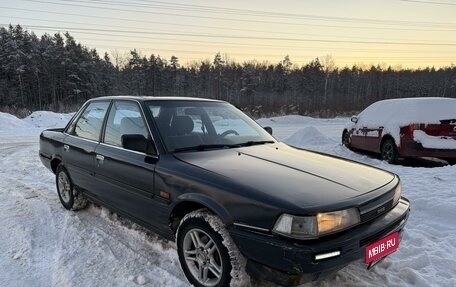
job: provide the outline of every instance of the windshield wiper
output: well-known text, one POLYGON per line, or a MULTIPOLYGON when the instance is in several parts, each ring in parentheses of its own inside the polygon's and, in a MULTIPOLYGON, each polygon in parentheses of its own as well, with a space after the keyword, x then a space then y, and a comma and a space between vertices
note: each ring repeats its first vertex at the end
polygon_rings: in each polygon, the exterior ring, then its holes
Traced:
POLYGON ((187 147, 177 148, 173 151, 176 153, 178 152, 191 151, 202 151, 212 149, 221 149, 236 148, 246 146, 260 145, 268 143, 276 143, 273 141, 250 141, 246 142, 237 144, 199 144, 201 145, 187 147))
POLYGON ((201 145, 187 147, 177 148, 173 151, 176 153, 176 152, 191 151, 202 151, 210 149, 229 148, 234 148, 242 146, 239 144, 199 144, 201 145))
POLYGON ((249 141, 242 143, 238 144, 241 146, 245 146, 260 145, 270 143, 276 143, 273 141, 268 140, 270 141, 249 141))

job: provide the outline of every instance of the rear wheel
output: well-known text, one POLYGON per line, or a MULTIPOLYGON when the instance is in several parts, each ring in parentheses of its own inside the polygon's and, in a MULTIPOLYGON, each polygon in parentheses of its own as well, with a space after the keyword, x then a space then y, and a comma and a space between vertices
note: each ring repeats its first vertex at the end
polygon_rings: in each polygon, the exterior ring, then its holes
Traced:
POLYGON ((195 286, 203 287, 241 286, 245 284, 243 279, 245 275, 245 261, 229 235, 220 219, 216 216, 203 209, 191 212, 182 219, 178 228, 176 239, 178 255, 181 266, 189 282, 195 286))
POLYGON ((447 159, 448 164, 451 165, 456 165, 456 159, 447 159))
POLYGON ((391 164, 393 164, 397 162, 398 154, 397 147, 393 139, 387 139, 382 143, 381 148, 381 158, 391 164))
POLYGON ((65 208, 69 210, 78 210, 82 209, 86 207, 88 202, 85 196, 79 190, 75 189, 67 171, 63 165, 60 163, 56 170, 56 185, 58 194, 60 201, 65 208))

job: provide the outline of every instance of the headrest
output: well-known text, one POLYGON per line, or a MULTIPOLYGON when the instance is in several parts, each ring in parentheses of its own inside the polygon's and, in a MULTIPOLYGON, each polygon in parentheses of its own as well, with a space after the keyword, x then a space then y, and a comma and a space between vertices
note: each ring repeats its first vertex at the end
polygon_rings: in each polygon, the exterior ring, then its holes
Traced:
POLYGON ((174 116, 171 123, 171 133, 175 134, 176 135, 184 135, 189 134, 193 131, 194 125, 194 123, 190 116, 174 116))

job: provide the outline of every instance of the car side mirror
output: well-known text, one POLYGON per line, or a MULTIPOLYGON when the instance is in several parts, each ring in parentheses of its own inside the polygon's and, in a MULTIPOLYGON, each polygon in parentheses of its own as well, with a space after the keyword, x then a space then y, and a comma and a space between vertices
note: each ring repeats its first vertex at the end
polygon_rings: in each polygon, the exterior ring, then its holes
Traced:
POLYGON ((146 153, 148 150, 148 140, 143 136, 145 135, 137 134, 123 134, 121 138, 123 148, 131 150, 146 153))
POLYGON ((358 122, 358 117, 354 116, 352 117, 351 118, 351 122, 356 123, 358 122))
POLYGON ((270 126, 266 126, 265 128, 264 126, 264 130, 266 130, 271 136, 273 134, 273 130, 270 126))

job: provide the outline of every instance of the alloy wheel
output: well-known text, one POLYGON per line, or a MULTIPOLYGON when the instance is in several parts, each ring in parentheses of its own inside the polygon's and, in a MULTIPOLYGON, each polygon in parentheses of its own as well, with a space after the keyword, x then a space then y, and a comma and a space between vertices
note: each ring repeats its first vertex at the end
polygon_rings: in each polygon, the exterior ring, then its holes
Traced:
POLYGON ((69 179, 65 173, 64 172, 60 172, 58 178, 58 189, 61 197, 64 202, 67 203, 70 201, 71 184, 70 183, 69 179))
POLYGON ((398 155, 397 147, 392 139, 386 139, 383 143, 381 147, 381 158, 391 164, 392 164, 396 163, 398 155))
POLYGON ((223 271, 222 257, 221 256, 220 251, 215 242, 208 233, 198 228, 193 228, 186 233, 183 240, 183 251, 185 258, 185 262, 192 275, 201 285, 209 287, 218 285, 222 277, 223 271))

